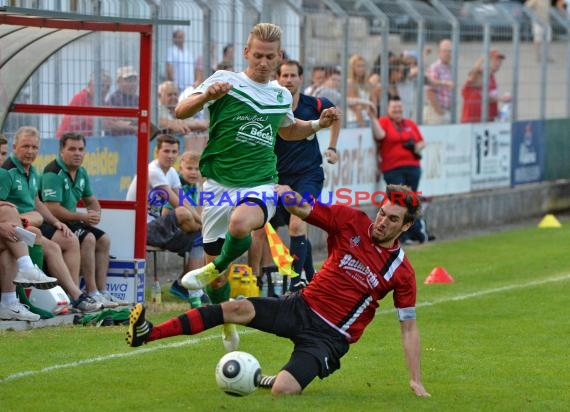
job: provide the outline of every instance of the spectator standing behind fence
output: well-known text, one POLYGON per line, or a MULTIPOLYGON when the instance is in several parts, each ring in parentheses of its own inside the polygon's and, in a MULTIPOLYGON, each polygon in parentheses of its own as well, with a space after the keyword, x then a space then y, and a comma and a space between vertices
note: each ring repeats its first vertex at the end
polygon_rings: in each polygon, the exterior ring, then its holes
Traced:
MULTIPOLYGON (((421 168, 420 164, 421 154, 426 145, 422 135, 414 121, 403 117, 403 104, 398 98, 394 98, 388 102, 388 114, 378 120, 384 136, 379 139, 379 168, 387 185, 393 184, 409 186, 413 191, 417 192, 421 175, 421 168)), ((416 240, 422 243, 428 240, 425 224, 418 219, 409 229, 401 235, 400 241, 416 240)))
POLYGON ((226 70, 233 71, 234 61, 234 48, 233 44, 228 44, 224 46, 221 61, 215 65, 215 70, 226 70))
POLYGON ((323 66, 314 66, 311 72, 311 84, 304 89, 303 94, 313 96, 317 89, 323 84, 327 77, 326 68, 323 66))
MULTIPOLYGON (((350 56, 348 67, 347 96, 349 98, 356 98, 365 101, 371 102, 377 106, 377 102, 372 102, 372 87, 368 79, 367 63, 363 56, 357 54, 350 56)), ((367 127, 366 110, 365 105, 359 104, 350 105, 350 109, 347 114, 347 122, 351 123, 355 123, 360 127, 367 127)))
MULTIPOLYGON (((533 38, 533 42, 535 46, 537 62, 540 62, 542 57, 541 50, 541 46, 543 41, 550 43, 552 39, 552 30, 550 22, 550 16, 551 0, 526 0, 524 5, 532 11, 542 24, 539 24, 533 21, 532 26, 533 38)), ((552 58, 547 59, 552 62, 552 58)))
MULTIPOLYGON (((106 102, 106 106, 121 107, 138 108, 139 104, 138 88, 139 84, 139 76, 137 71, 131 66, 118 67, 116 82, 117 89, 111 94, 106 102)), ((105 125, 105 132, 111 135, 135 135, 137 132, 137 125, 135 119, 106 119, 104 123, 105 125)))
POLYGON ((175 83, 171 81, 165 81, 159 85, 158 92, 159 102, 159 106, 158 110, 159 114, 159 127, 171 133, 186 135, 193 132, 206 131, 209 123, 207 120, 199 119, 192 119, 182 120, 176 118, 174 111, 179 99, 179 90, 175 83))
MULTIPOLYGON (((474 66, 470 71, 467 79, 462 89, 463 103, 463 107, 461 119, 461 123, 476 123, 482 121, 482 103, 483 72, 484 56, 479 57, 474 66)), ((493 121, 497 119, 499 112, 499 102, 508 103, 512 100, 510 94, 506 93, 502 96, 499 95, 495 74, 500 68, 505 57, 498 49, 491 49, 489 57, 489 72, 490 70, 488 85, 489 93, 488 97, 489 101, 487 121, 493 121)))
MULTIPOLYGON (((180 196, 181 181, 173 165, 179 155, 179 142, 174 136, 166 134, 160 134, 157 138, 156 150, 157 158, 148 164, 148 186, 149 191, 147 195, 148 206, 147 221, 147 245, 159 247, 177 253, 183 254, 191 251, 194 241, 199 234, 201 227, 201 218, 195 207, 184 198, 180 196), (163 216, 162 210, 165 203, 170 203, 173 209, 163 216)), ((136 192, 137 180, 136 175, 128 190, 126 200, 136 201, 136 192)))
MULTIPOLYGON (((41 245, 49 273, 55 277, 65 291, 71 297, 73 307, 83 312, 92 312, 100 309, 102 305, 94 300, 78 288, 80 259, 78 239, 68 228, 54 216, 38 197, 39 177, 32 164, 38 155, 40 141, 39 132, 35 127, 24 126, 18 129, 14 137, 13 152, 5 162, 0 170, 0 200, 4 200, 14 204, 20 214, 30 225, 41 229, 43 236, 37 236, 36 240, 41 245)), ((31 229, 38 235, 39 231, 31 229)))
POLYGON ((417 90, 418 62, 418 53, 414 50, 405 50, 402 54, 401 60, 403 66, 403 70, 401 78, 397 84, 397 91, 403 104, 404 110, 403 116, 412 119, 416 119, 416 103, 418 96, 417 90))
MULTIPOLYGON (((107 73, 102 73, 98 82, 94 77, 94 74, 92 74, 87 86, 72 97, 69 106, 74 106, 89 107, 95 105, 95 93, 99 91, 99 105, 103 105, 105 98, 110 90, 111 82, 111 78, 107 73)), ((64 115, 56 132, 56 137, 59 138, 65 133, 70 132, 75 132, 80 133, 85 136, 92 136, 94 131, 94 116, 70 115, 64 115)))
MULTIPOLYGON (((342 103, 342 95, 340 89, 342 80, 340 71, 334 67, 328 67, 326 70, 326 78, 322 85, 314 92, 313 97, 328 99, 335 107, 339 107, 342 103)), ((364 113, 368 123, 370 120, 370 108, 372 108, 374 113, 373 118, 375 121, 377 118, 376 109, 373 103, 368 99, 363 99, 356 97, 349 97, 347 100, 347 106, 350 108, 358 106, 364 113)))
POLYGON ((556 0, 554 6, 558 14, 565 19, 569 19, 567 18, 569 17, 567 7, 568 9, 568 0, 556 0))
POLYGON ((454 88, 451 66, 452 50, 452 44, 450 40, 446 39, 440 41, 438 51, 439 58, 429 66, 427 73, 428 84, 425 88, 425 102, 423 116, 423 120, 425 124, 447 124, 451 122, 451 112, 450 112, 452 96, 452 92, 454 88))
MULTIPOLYGON (((380 53, 375 59, 372 66, 368 79, 372 89, 372 100, 376 102, 376 111, 378 114, 382 113, 382 108, 380 107, 381 99, 381 82, 382 56, 380 53)), ((396 57, 392 51, 388 51, 388 68, 390 66, 395 57, 396 57)))
POLYGON ((404 78, 405 67, 405 63, 403 59, 399 57, 393 58, 390 63, 389 70, 388 81, 389 79, 388 90, 388 100, 393 98, 400 97, 400 93, 399 88, 401 83, 404 78))
POLYGON ((7 157, 8 153, 8 141, 6 137, 2 134, 0 134, 0 166, 3 164, 7 157))
POLYGON ((190 51, 185 44, 185 33, 181 30, 175 30, 172 35, 172 45, 167 49, 166 62, 166 79, 175 82, 179 90, 182 91, 191 86, 195 86, 203 80, 203 70, 198 68, 190 51))
POLYGON ((101 221, 101 207, 92 190, 89 176, 86 169, 82 165, 84 159, 86 142, 83 135, 71 132, 63 135, 60 140, 59 149, 59 156, 45 167, 41 179, 41 197, 46 206, 57 219, 67 225, 80 241, 81 273, 84 279, 86 292, 95 300, 107 308, 112 308, 127 303, 116 299, 107 291, 107 275, 109 264, 110 238, 105 232, 96 227, 101 221), (87 212, 78 212, 76 207, 79 200, 83 200, 87 212))
POLYGON ((337 69, 333 67, 328 67, 325 72, 325 77, 323 81, 320 86, 313 90, 311 95, 315 97, 321 98, 325 98, 332 102, 335 106, 339 107, 342 103, 342 95, 340 91, 342 79, 341 76, 341 72, 337 69))

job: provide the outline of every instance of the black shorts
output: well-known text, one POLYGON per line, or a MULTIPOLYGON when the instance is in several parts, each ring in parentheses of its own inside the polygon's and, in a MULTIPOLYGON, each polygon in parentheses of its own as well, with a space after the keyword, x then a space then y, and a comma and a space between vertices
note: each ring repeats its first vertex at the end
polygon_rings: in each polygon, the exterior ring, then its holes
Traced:
POLYGON ((96 227, 95 227, 79 222, 75 223, 65 223, 70 229, 78 238, 81 243, 88 234, 92 233, 97 241, 105 234, 105 232, 96 227))
MULTIPOLYGON (((79 222, 75 222, 71 223, 65 223, 68 227, 78 238, 81 243, 87 235, 87 234, 92 233, 95 237, 96 241, 105 234, 105 232, 95 227, 79 222)), ((54 226, 45 222, 40 226, 40 230, 43 236, 51 240, 57 230, 54 226)))
POLYGON ((179 227, 174 209, 171 209, 167 215, 159 217, 147 224, 147 245, 154 246, 177 253, 191 252, 195 239, 202 235, 200 231, 189 233, 184 231, 179 227))
POLYGON ((287 364, 282 368, 292 374, 303 389, 317 376, 322 379, 340 368, 340 359, 348 352, 349 344, 346 338, 330 326, 310 309, 299 292, 289 295, 276 298, 268 297, 258 297, 248 298, 254 306, 256 315, 251 323, 247 326, 282 337, 289 338, 294 344, 294 349, 287 364))
MULTIPOLYGON (((324 180, 322 169, 318 171, 307 175, 298 175, 294 176, 286 175, 279 175, 279 185, 288 185, 306 199, 309 200, 311 196, 317 199, 322 191, 324 180)), ((270 222, 274 228, 276 228, 289 225, 290 215, 283 205, 280 199, 274 216, 270 222)))

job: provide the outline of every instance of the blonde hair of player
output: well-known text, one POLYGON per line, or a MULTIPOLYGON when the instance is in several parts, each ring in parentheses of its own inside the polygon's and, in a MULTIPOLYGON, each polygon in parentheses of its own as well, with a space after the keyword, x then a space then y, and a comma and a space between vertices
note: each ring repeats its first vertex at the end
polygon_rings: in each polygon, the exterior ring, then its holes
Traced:
POLYGON ((251 47, 251 43, 254 37, 258 39, 265 42, 279 42, 279 50, 281 46, 282 29, 278 26, 274 24, 270 23, 259 23, 253 27, 248 37, 247 44, 248 47, 251 47))

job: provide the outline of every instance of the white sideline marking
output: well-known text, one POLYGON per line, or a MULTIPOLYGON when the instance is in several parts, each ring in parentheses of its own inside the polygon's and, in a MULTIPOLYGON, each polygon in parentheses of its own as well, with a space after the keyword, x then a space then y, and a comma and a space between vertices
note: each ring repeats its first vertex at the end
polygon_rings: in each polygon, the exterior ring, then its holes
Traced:
POLYGON ((467 299, 474 298, 491 294, 518 289, 526 288, 550 283, 566 281, 570 279, 570 274, 566 274, 538 280, 532 281, 525 283, 509 285, 480 291, 436 300, 429 302, 421 302, 416 305, 416 307, 427 307, 436 305, 442 303, 466 300, 467 299))
MULTIPOLYGON (((88 364, 114 359, 124 358, 133 356, 137 356, 146 353, 164 349, 176 348, 196 344, 214 339, 220 339, 219 335, 208 336, 199 338, 193 338, 183 341, 166 344, 161 344, 127 352, 107 355, 95 357, 69 363, 50 366, 37 370, 32 370, 24 371, 9 375, 4 378, 0 379, 0 383, 2 383, 21 378, 50 372, 55 370, 75 367, 88 364)), ((240 332, 240 335, 258 332, 255 330, 246 330, 240 332)))
MULTIPOLYGON (((214 339, 221 339, 218 334, 200 338, 193 338, 183 341, 166 344, 162 344, 122 353, 100 356, 69 363, 50 366, 37 370, 31 370, 19 372, 0 379, 0 383, 3 383, 21 378, 50 372, 58 369, 71 368, 83 365, 106 361, 106 360, 124 358, 164 349, 174 348, 197 344, 214 339)), ((429 302, 420 302, 415 307, 427 307, 449 302, 460 301, 501 292, 531 287, 550 283, 566 281, 570 279, 570 274, 562 275, 519 284, 514 284, 446 298, 436 300, 429 302)), ((255 330, 240 331, 240 335, 258 332, 255 330)), ((394 311, 394 309, 385 309, 378 312, 383 313, 389 313, 394 311)))

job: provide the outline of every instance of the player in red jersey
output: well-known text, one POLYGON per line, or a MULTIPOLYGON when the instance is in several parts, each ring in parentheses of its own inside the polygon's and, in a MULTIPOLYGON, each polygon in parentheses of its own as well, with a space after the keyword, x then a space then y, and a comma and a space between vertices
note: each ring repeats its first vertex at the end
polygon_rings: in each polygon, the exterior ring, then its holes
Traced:
POLYGON ((271 387, 273 395, 298 394, 316 377, 324 378, 340 367, 340 359, 361 336, 365 328, 373 319, 378 302, 391 291, 400 323, 405 356, 410 375, 410 387, 417 396, 430 396, 421 382, 420 363, 420 340, 416 322, 416 285, 414 271, 399 243, 398 237, 411 226, 421 210, 420 201, 408 186, 388 185, 386 191, 387 197, 373 221, 363 212, 346 206, 325 206, 311 200, 306 200, 286 186, 278 186, 278 192, 289 212, 328 232, 328 258, 308 287, 290 295, 279 297, 253 297, 194 309, 154 327, 146 318, 143 304, 137 304, 131 311, 127 342, 132 347, 155 340, 183 334, 192 335, 224 323, 240 324, 291 339, 295 346, 288 362, 275 377, 264 377, 260 386, 271 387))

